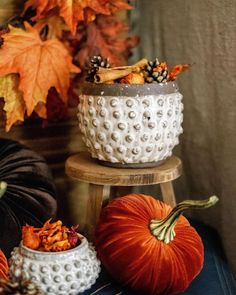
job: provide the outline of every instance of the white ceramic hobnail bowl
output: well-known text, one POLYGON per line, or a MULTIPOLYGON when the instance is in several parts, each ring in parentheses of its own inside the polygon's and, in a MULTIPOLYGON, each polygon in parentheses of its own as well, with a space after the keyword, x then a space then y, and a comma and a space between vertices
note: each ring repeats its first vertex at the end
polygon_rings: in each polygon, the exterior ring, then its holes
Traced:
POLYGON ((85 83, 82 87, 78 109, 79 126, 83 135, 83 139, 92 157, 99 159, 104 165, 119 167, 142 167, 155 166, 159 164, 168 157, 172 155, 172 151, 175 145, 179 142, 178 137, 183 131, 181 124, 183 120, 183 112, 182 96, 179 92, 176 82, 166 82, 168 83, 144 84, 140 85, 130 84, 105 84, 85 83))
POLYGON ((24 279, 30 279, 37 285, 47 294, 52 295, 74 295, 89 289, 95 282, 99 275, 100 269, 100 261, 96 258, 96 253, 93 247, 89 245, 87 239, 83 237, 80 244, 76 247, 67 251, 57 252, 44 252, 33 250, 23 246, 22 241, 19 247, 14 248, 10 261, 10 276, 14 278, 21 277, 24 279))

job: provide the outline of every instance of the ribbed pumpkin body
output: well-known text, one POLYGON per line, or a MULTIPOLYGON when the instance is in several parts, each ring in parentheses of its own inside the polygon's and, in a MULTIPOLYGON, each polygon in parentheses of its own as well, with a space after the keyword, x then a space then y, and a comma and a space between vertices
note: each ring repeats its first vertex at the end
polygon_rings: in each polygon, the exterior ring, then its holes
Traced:
POLYGON ((7 279, 9 269, 7 260, 3 252, 0 249, 0 279, 5 279, 3 280, 7 279))
POLYGON ((52 178, 45 160, 37 154, 24 146, 14 141, 4 139, 0 139, 0 181, 5 181, 7 184, 7 190, 0 200, 0 247, 8 256, 14 247, 18 245, 21 239, 21 226, 27 223, 36 226, 40 226, 48 219, 54 216, 56 209, 55 190, 52 178))
POLYGON ((99 257, 106 268, 115 279, 139 293, 144 295, 171 294, 175 294, 184 291, 202 268, 203 264, 203 245, 201 239, 195 230, 189 223, 185 217, 181 216, 177 222, 175 228, 176 237, 168 244, 158 240, 151 232, 149 228, 150 221, 153 219, 159 220, 165 218, 171 210, 169 206, 149 196, 143 195, 131 194, 120 198, 116 199, 106 206, 102 211, 96 233, 96 242, 95 242, 99 257))

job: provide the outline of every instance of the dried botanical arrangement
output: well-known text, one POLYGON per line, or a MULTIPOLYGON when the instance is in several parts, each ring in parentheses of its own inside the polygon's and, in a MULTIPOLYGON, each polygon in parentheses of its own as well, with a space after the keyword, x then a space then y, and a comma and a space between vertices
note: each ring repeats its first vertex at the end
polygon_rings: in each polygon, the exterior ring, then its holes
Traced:
POLYGON ((35 114, 40 118, 52 120, 66 118, 69 96, 74 97, 73 91, 77 75, 85 68, 90 57, 97 54, 109 57, 111 65, 123 64, 130 53, 130 49, 138 43, 138 37, 120 37, 120 33, 128 30, 127 25, 117 17, 117 12, 132 9, 127 0, 91 0, 71 1, 27 0, 21 16, 14 17, 0 30, 0 95, 4 100, 4 109, 6 116, 6 131, 9 131, 13 124, 35 114))
POLYGON ((26 225, 22 227, 22 239, 23 245, 31 249, 40 251, 49 252, 55 252, 68 250, 73 248, 77 246, 80 240, 79 236, 76 231, 78 228, 78 226, 72 226, 70 229, 62 224, 62 221, 58 220, 58 221, 51 223, 48 219, 44 224, 42 228, 36 228, 30 225, 26 225))
POLYGON ((145 58, 130 66, 126 66, 110 67, 109 61, 108 57, 104 59, 102 56, 94 56, 90 61, 90 66, 87 75, 86 80, 90 82, 111 84, 115 83, 134 84, 155 83, 153 82, 162 83, 175 80, 178 75, 192 66, 189 64, 177 64, 169 71, 168 67, 166 62, 160 62, 157 58, 153 61, 150 61, 145 58))

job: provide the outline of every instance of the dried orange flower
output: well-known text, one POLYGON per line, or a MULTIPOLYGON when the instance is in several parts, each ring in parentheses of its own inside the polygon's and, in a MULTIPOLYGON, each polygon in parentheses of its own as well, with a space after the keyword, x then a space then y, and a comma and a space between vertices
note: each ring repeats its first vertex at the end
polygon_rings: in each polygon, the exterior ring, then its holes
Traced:
POLYGON ((38 235, 38 229, 33 227, 34 226, 25 225, 27 226, 23 226, 22 231, 22 236, 23 244, 29 248, 33 249, 37 249, 39 248, 41 243, 40 239, 38 235))
POLYGON ((79 237, 76 231, 78 228, 78 226, 72 226, 71 229, 63 225, 61 220, 55 221, 57 222, 50 223, 51 220, 47 220, 44 224, 42 228, 36 228, 32 226, 27 225, 22 227, 22 237, 23 245, 31 249, 50 252, 54 252, 67 250, 72 248, 76 246, 78 242, 79 237))
POLYGON ((144 78, 142 74, 138 73, 131 73, 129 74, 120 80, 120 83, 127 84, 144 84, 144 78))
POLYGON ((191 64, 178 64, 174 66, 171 70, 168 78, 169 80, 170 81, 175 80, 176 76, 183 72, 184 71, 190 68, 191 66, 191 64))

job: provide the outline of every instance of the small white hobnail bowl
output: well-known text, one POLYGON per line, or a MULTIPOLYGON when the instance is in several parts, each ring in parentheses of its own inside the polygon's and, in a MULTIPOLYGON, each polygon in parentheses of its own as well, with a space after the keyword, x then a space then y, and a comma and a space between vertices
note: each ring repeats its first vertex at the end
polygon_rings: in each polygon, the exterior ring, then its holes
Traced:
POLYGON ((41 290, 50 295, 54 294, 61 295, 75 295, 88 289, 94 284, 99 275, 101 269, 100 266, 100 262, 97 258, 94 248, 90 245, 85 237, 82 236, 81 242, 78 246, 69 250, 58 252, 45 252, 33 250, 26 247, 21 242, 19 247, 14 248, 10 261, 10 275, 12 278, 16 278, 20 277, 27 280, 29 279, 42 289, 41 290))

